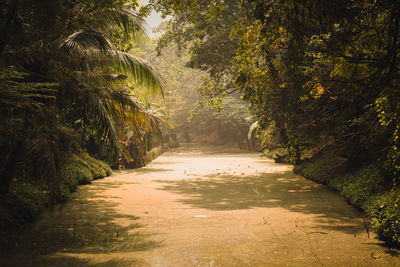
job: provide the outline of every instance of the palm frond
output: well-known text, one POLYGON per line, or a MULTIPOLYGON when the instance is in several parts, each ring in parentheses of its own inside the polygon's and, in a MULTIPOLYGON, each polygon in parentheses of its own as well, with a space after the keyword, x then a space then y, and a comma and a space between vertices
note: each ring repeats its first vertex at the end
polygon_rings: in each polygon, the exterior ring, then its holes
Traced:
POLYGON ((110 91, 110 95, 119 105, 120 109, 116 113, 117 117, 121 109, 124 114, 124 118, 128 120, 130 124, 132 129, 140 129, 146 131, 159 131, 159 124, 166 122, 165 118, 159 114, 154 112, 141 103, 138 99, 126 92, 122 90, 114 90, 110 91))
POLYGON ((259 124, 258 120, 257 122, 256 120, 254 123, 253 122, 249 128, 248 134, 248 138, 250 141, 253 132, 260 127, 259 124))
POLYGON ((88 19, 91 27, 100 30, 104 32, 109 32, 113 30, 120 29, 124 32, 126 36, 134 36, 145 33, 144 27, 145 23, 144 19, 131 9, 128 7, 124 8, 118 7, 112 8, 103 8, 95 10, 87 10, 91 15, 88 19))
POLYGON ((111 17, 115 24, 126 32, 133 32, 134 34, 141 33, 143 34, 145 32, 144 28, 145 20, 136 13, 134 11, 126 9, 111 9, 110 12, 111 17))
POLYGON ((136 85, 146 87, 154 95, 158 94, 164 96, 165 84, 164 80, 156 70, 152 64, 145 60, 127 53, 116 50, 112 50, 102 51, 98 49, 89 49, 85 50, 80 50, 79 53, 86 53, 91 59, 91 68, 96 69, 100 65, 113 67, 116 71, 127 74, 136 85))
POLYGON ((121 51, 114 50, 110 51, 108 55, 113 62, 115 64, 119 71, 124 72, 131 75, 133 79, 137 85, 146 87, 155 95, 160 93, 164 97, 165 83, 163 79, 152 64, 142 59, 121 51))
POLYGON ((97 49, 104 52, 109 50, 113 48, 111 42, 100 33, 91 29, 87 30, 82 30, 74 33, 69 36, 61 43, 60 48, 67 52, 73 51, 82 53, 84 50, 91 49, 97 49))
POLYGON ((107 73, 103 73, 102 76, 103 79, 108 82, 112 82, 116 83, 117 82, 121 82, 125 81, 128 77, 127 76, 123 74, 107 73))
POLYGON ((29 142, 28 150, 32 155, 36 162, 35 166, 38 170, 41 179, 45 179, 48 183, 54 201, 58 198, 60 194, 59 189, 59 185, 60 159, 60 152, 58 147, 56 141, 45 138, 35 138, 29 142))
POLYGON ((165 83, 163 79, 152 64, 147 61, 133 55, 113 49, 104 49, 107 48, 95 40, 93 40, 88 35, 82 35, 82 38, 76 36, 65 41, 62 48, 69 53, 76 53, 80 55, 88 55, 90 62, 89 62, 92 69, 96 69, 100 66, 106 67, 109 66, 113 67, 119 72, 125 73, 130 76, 136 85, 145 87, 150 90, 153 95, 161 94, 164 97, 165 83), (88 40, 84 40, 84 36, 88 37, 88 40))
POLYGON ((95 118, 96 128, 102 131, 104 136, 109 145, 116 151, 120 150, 118 149, 118 139, 114 124, 108 112, 109 108, 102 100, 97 94, 90 92, 87 93, 88 99, 88 103, 87 107, 93 118, 95 118))

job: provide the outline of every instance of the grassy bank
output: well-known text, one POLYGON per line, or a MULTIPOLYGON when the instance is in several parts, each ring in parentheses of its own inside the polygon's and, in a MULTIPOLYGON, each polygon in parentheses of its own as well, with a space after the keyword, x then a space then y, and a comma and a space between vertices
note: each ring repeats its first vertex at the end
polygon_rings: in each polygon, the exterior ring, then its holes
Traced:
POLYGON ((375 163, 364 166, 356 170, 349 171, 347 164, 346 159, 329 155, 313 159, 309 159, 294 167, 294 172, 316 182, 325 184, 332 188, 345 198, 349 203, 365 212, 369 220, 379 239, 384 241, 393 246, 400 246, 400 221, 399 190, 393 189, 393 182, 391 177, 385 174, 381 166, 383 164, 375 163))
MULTIPOLYGON (((50 206, 56 203, 61 203, 66 201, 70 193, 75 191, 78 185, 90 184, 94 180, 108 176, 113 172, 108 164, 92 157, 87 152, 79 152, 81 153, 70 154, 63 156, 58 180, 51 184, 47 182, 20 175, 12 180, 8 194, 0 196, 0 227, 0 231, 8 229, 34 220, 46 206, 50 206)), ((164 148, 160 146, 147 151, 145 159, 146 164, 152 161, 164 152, 164 148)))
POLYGON ((162 146, 158 146, 158 147, 153 148, 149 151, 146 152, 146 164, 150 162, 162 154, 165 150, 166 149, 162 146))
POLYGON ((72 154, 65 156, 62 160, 62 166, 59 174, 58 181, 54 181, 54 185, 49 185, 43 181, 39 181, 28 177, 21 177, 13 179, 11 183, 9 193, 5 195, 0 196, 0 216, 3 220, 0 220, 0 231, 23 224, 34 220, 46 206, 66 201, 69 194, 77 189, 77 185, 82 184, 89 184, 92 180, 102 178, 110 175, 112 171, 109 165, 88 155, 85 151, 79 154, 72 154))

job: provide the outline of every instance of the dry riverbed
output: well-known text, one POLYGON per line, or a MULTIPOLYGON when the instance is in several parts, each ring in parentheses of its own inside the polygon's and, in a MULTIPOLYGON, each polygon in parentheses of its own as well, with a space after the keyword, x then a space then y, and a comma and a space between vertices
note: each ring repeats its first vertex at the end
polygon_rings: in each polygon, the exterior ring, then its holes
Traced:
POLYGON ((81 186, 66 204, 56 207, 52 213, 44 212, 36 222, 16 229, 2 236, 0 266, 396 266, 400 266, 399 251, 387 249, 378 241, 367 235, 361 213, 349 205, 338 195, 323 185, 316 184, 292 173, 290 166, 275 163, 268 159, 260 157, 258 153, 248 153, 225 148, 186 146, 164 154, 142 169, 115 172, 111 177, 95 181, 91 185, 81 186))

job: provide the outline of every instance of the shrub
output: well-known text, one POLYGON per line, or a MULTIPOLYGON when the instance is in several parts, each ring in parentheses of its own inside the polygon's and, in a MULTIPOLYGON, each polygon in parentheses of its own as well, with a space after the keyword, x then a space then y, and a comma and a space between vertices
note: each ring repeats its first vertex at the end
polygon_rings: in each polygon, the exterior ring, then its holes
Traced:
POLYGON ((345 171, 346 158, 344 158, 332 155, 326 155, 323 157, 319 157, 315 159, 309 159, 304 161, 298 165, 294 166, 294 172, 314 181, 320 183, 328 184, 338 173, 345 171))
POLYGON ((366 205, 369 198, 385 190, 385 177, 380 168, 376 164, 372 164, 352 173, 345 175, 336 177, 330 181, 329 186, 333 188, 337 191, 343 196, 353 205, 364 210, 366 209, 366 205))
POLYGON ((17 180, 13 180, 10 186, 10 193, 0 196, 0 226, 0 231, 35 219, 44 207, 50 203, 50 196, 54 198, 52 204, 56 202, 65 202, 70 192, 75 191, 78 184, 89 184, 93 180, 94 172, 98 178, 111 174, 111 168, 105 163, 91 157, 86 153, 81 154, 73 154, 65 155, 62 161, 62 165, 58 182, 58 192, 52 192, 56 194, 45 193, 44 188, 48 191, 49 189, 48 185, 43 184, 39 185, 32 177, 28 177, 23 181, 17 180))
POLYGON ((58 186, 58 194, 54 197, 56 197, 55 201, 58 203, 64 202, 66 201, 68 196, 71 191, 69 185, 64 183, 63 183, 58 186))
POLYGON ((151 150, 146 152, 147 163, 150 162, 156 158, 163 153, 163 149, 160 145, 159 147, 156 147, 152 149, 151 150))
MULTIPOLYGON (((75 159, 79 157, 75 155, 71 157, 71 159, 66 162, 62 169, 61 174, 61 178, 69 184, 72 183, 76 180, 78 185, 79 184, 90 184, 93 179, 92 173, 90 171, 86 166, 86 165, 75 159)), ((70 185, 70 190, 72 186, 72 190, 73 189, 74 185, 70 185)))
POLYGON ((400 209, 399 205, 400 199, 400 191, 394 189, 378 195, 370 199, 369 204, 368 202, 367 212, 376 231, 379 239, 380 239, 394 246, 400 247, 400 209))
POLYGON ((287 149, 288 148, 282 147, 278 147, 280 148, 269 149, 265 149, 264 151, 264 155, 269 158, 273 158, 279 156, 283 156, 288 154, 287 149))
POLYGON ((45 206, 48 202, 48 198, 41 188, 38 186, 33 185, 26 182, 18 182, 14 181, 10 186, 10 190, 8 202, 9 206, 12 207, 14 217, 16 217, 19 222, 31 221, 38 216, 41 211, 45 206))
POLYGON ((106 163, 100 160, 96 159, 92 157, 88 154, 86 153, 82 153, 80 156, 89 164, 91 168, 94 168, 97 172, 96 174, 99 176, 94 176, 94 179, 102 178, 107 176, 111 175, 112 171, 109 165, 106 163))
POLYGON ((91 172, 93 179, 98 179, 107 176, 106 171, 97 164, 96 165, 95 159, 90 156, 85 152, 79 155, 75 155, 75 160, 85 167, 91 172))
POLYGON ((96 161, 102 169, 106 172, 106 176, 110 176, 112 174, 112 170, 110 166, 111 165, 109 165, 106 163, 100 160, 96 160, 96 161))
POLYGON ((85 170, 89 171, 91 178, 91 180, 101 178, 103 173, 97 168, 91 164, 92 163, 88 161, 81 156, 83 155, 75 155, 74 154, 73 159, 76 163, 76 164, 80 166, 80 168, 87 169, 85 170))
POLYGON ((76 190, 77 186, 78 182, 79 183, 77 175, 74 175, 74 173, 71 169, 71 164, 70 162, 67 166, 63 166, 60 176, 64 183, 69 187, 69 191, 72 192, 76 190))

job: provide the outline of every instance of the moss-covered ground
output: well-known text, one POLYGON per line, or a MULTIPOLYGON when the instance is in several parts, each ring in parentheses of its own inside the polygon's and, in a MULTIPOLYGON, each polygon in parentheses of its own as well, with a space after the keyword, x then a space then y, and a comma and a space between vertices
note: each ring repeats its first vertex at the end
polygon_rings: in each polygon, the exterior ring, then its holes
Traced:
POLYGON ((49 189, 49 184, 27 177, 20 179, 16 178, 12 180, 10 187, 9 193, 0 197, 0 215, 2 219, 0 223, 0 230, 11 228, 34 220, 46 206, 66 201, 69 193, 75 191, 78 184, 89 184, 92 180, 102 178, 110 175, 112 171, 109 165, 92 157, 85 152, 77 154, 70 154, 64 157, 62 161, 63 162, 55 188, 49 189))
POLYGON ((386 242, 392 246, 400 246, 400 221, 399 190, 393 189, 392 179, 385 174, 380 163, 373 163, 362 167, 356 170, 347 171, 345 159, 329 155, 325 155, 314 159, 309 159, 294 167, 295 172, 311 180, 325 184, 332 188, 345 198, 349 203, 365 212, 367 218, 370 224, 375 231, 378 238, 386 242))

